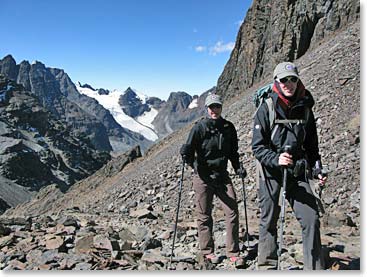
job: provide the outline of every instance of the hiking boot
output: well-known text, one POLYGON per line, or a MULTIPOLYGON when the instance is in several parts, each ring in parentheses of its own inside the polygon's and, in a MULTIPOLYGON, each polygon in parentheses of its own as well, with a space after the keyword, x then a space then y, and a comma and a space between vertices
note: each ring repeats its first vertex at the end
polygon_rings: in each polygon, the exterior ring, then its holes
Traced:
POLYGON ((212 253, 210 254, 205 255, 205 259, 206 259, 211 262, 211 263, 216 264, 220 263, 220 258, 215 255, 215 254, 212 253))
POLYGON ((231 263, 232 263, 236 266, 234 267, 243 267, 245 264, 245 262, 243 258, 238 256, 231 256, 229 259, 231 263))

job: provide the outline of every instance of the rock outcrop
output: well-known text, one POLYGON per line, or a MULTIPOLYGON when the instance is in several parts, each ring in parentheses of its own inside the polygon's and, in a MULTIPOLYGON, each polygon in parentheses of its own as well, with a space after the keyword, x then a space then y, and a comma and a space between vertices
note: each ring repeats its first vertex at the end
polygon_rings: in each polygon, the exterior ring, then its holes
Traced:
POLYGON ((254 0, 238 33, 236 43, 230 58, 218 80, 217 87, 217 93, 228 99, 238 95, 264 78, 271 76, 276 64, 282 61, 293 61, 303 56, 308 49, 312 50, 322 42, 324 38, 330 36, 339 29, 347 28, 348 24, 358 21, 360 14, 359 0, 350 1, 346 0, 308 1, 283 0, 279 1, 265 0, 254 0))
POLYGON ((146 99, 140 99, 135 92, 129 86, 120 97, 119 102, 119 104, 124 112, 124 113, 133 118, 137 117, 141 115, 145 112, 150 110, 149 106, 148 105, 145 100, 146 99))
POLYGON ((153 124, 158 133, 160 137, 164 137, 194 121, 204 115, 205 115, 205 111, 204 104, 206 96, 210 93, 215 92, 215 87, 198 96, 192 96, 184 92, 172 92, 169 97, 167 101, 163 105, 153 122, 153 124), (196 105, 191 106, 189 105, 195 101, 196 105))

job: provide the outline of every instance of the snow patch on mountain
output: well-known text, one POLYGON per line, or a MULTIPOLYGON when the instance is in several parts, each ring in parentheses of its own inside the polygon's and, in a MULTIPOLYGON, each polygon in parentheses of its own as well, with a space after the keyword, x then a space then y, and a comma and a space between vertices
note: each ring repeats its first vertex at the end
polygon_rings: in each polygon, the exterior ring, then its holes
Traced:
POLYGON ((158 113, 158 110, 155 109, 151 107, 151 110, 148 112, 144 112, 143 115, 140 116, 136 118, 137 121, 143 125, 148 127, 152 129, 154 129, 154 127, 152 123, 154 119, 158 113))
POLYGON ((199 107, 198 106, 198 98, 194 98, 190 104, 189 104, 188 108, 191 109, 199 107))
POLYGON ((142 101, 142 105, 143 103, 144 105, 149 97, 143 93, 140 92, 133 88, 132 89, 140 100, 142 101))
MULTIPOLYGON (((108 109, 114 118, 121 126, 130 130, 141 134, 149 140, 154 141, 158 139, 158 135, 155 133, 153 125, 151 124, 158 111, 152 108, 150 112, 146 112, 135 120, 135 119, 125 114, 119 104, 119 98, 123 92, 116 90, 112 90, 109 94, 105 95, 101 95, 96 91, 89 88, 84 88, 79 85, 81 84, 77 82, 76 87, 80 93, 96 99, 104 108, 108 109)), ((143 94, 139 93, 138 97, 142 99, 142 101, 147 101, 143 94)))

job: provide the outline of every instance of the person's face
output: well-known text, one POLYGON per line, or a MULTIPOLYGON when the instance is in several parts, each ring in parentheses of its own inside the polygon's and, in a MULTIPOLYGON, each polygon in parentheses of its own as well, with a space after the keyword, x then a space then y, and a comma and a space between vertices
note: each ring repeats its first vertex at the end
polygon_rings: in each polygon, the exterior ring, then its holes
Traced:
POLYGON ((277 80, 281 89, 283 93, 286 97, 292 97, 295 93, 297 88, 298 80, 299 80, 297 77, 293 76, 288 76, 277 80))
POLYGON ((222 110, 222 106, 219 104, 213 104, 209 106, 208 106, 207 110, 210 117, 210 118, 214 119, 218 119, 221 115, 222 110))

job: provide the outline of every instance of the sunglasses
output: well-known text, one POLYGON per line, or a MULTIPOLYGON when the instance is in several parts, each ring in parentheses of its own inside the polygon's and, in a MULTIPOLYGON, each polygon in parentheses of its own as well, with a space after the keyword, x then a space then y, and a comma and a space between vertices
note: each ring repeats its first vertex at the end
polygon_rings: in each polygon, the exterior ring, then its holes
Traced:
POLYGON ((277 80, 281 83, 284 84, 288 82, 289 81, 293 82, 294 83, 295 83, 300 79, 295 76, 288 76, 280 79, 277 80))
POLYGON ((220 104, 213 104, 208 107, 211 109, 217 108, 218 109, 222 107, 220 104))

